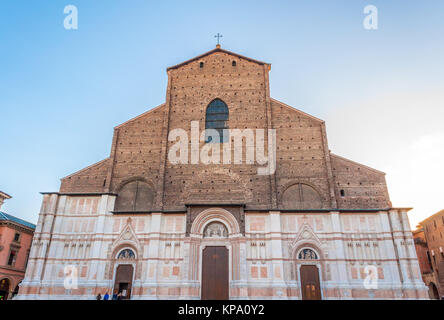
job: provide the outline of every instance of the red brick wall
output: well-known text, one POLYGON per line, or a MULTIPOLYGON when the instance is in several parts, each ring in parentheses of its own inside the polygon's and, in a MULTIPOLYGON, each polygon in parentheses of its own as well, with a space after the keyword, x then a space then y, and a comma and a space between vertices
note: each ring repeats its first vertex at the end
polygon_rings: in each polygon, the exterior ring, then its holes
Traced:
POLYGON ((61 183, 60 192, 103 192, 109 166, 111 162, 110 159, 105 159, 82 170, 67 177, 63 178, 61 183))
POLYGON ((219 203, 224 202, 245 203, 250 207, 267 209, 281 206, 280 200, 287 187, 296 182, 306 183, 314 188, 321 196, 324 208, 338 207, 348 209, 373 208, 386 208, 391 206, 383 173, 334 155, 330 155, 326 138, 324 122, 270 98, 268 76, 268 65, 258 63, 221 51, 216 52, 168 71, 169 78, 166 103, 143 114, 115 128, 110 158, 62 179, 61 192, 117 192, 126 181, 137 178, 143 179, 150 185, 157 196, 154 208, 168 210, 183 209, 185 203, 208 202, 219 203), (229 129, 260 129, 275 128, 277 141, 277 168, 275 177, 257 175, 258 164, 227 165, 183 164, 174 165, 164 160, 174 142, 167 142, 168 133, 173 129, 180 128, 186 130, 190 139, 190 121, 199 121, 201 132, 205 127, 205 112, 208 105, 214 98, 220 98, 229 106, 229 129), (341 197, 340 190, 344 190, 345 195, 341 197), (200 69, 200 62, 204 62, 204 67, 200 69), (236 66, 232 67, 232 61, 236 61, 236 66))
POLYGON ((354 209, 365 208, 386 208, 391 207, 385 179, 385 174, 376 170, 369 168, 365 166, 335 155, 331 155, 333 173, 335 184, 335 194, 339 208, 354 209), (340 190, 344 190, 344 196, 341 196, 340 190))
POLYGON ((159 178, 160 160, 160 155, 162 139, 161 135, 163 123, 165 106, 163 105, 149 111, 142 115, 119 126, 115 129, 111 156, 113 157, 114 161, 111 173, 110 191, 117 192, 123 183, 129 179, 136 177, 141 177, 154 188, 159 178))
POLYGON ((415 231, 414 233, 413 231, 413 236, 415 243, 415 247, 421 272, 422 273, 427 273, 431 272, 431 268, 427 255, 428 248, 425 239, 424 232, 422 231, 415 231))
MULTIPOLYGON (((170 99, 170 115, 169 130, 180 128, 186 129, 190 138, 190 121, 199 121, 201 131, 205 129, 205 115, 208 104, 215 98, 219 98, 225 102, 229 109, 229 119, 228 124, 230 129, 265 129, 267 125, 266 107, 267 99, 266 86, 269 84, 265 81, 268 71, 265 66, 221 52, 217 52, 198 60, 190 63, 170 72, 171 89, 169 93, 170 99), (236 67, 232 66, 232 60, 236 61, 236 67), (200 62, 204 62, 204 67, 200 69, 200 62)), ((165 179, 165 206, 172 209, 180 207, 186 202, 212 201, 217 202, 233 201, 267 207, 270 205, 270 196, 269 177, 257 175, 257 165, 206 165, 202 164, 180 165, 172 165, 167 161, 165 179)), ((170 142, 167 147, 170 148, 174 142, 170 142)), ((204 145, 203 141, 200 146, 204 145)))

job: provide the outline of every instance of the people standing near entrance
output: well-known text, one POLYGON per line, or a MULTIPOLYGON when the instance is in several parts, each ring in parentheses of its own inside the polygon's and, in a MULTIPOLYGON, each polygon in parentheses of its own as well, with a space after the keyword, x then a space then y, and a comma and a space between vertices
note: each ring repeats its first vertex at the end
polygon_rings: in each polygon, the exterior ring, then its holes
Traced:
POLYGON ((117 292, 118 291, 114 291, 112 298, 112 300, 117 300, 118 297, 117 292))
POLYGON ((108 292, 106 292, 103 298, 103 300, 109 300, 109 296, 108 292))
POLYGON ((117 296, 117 300, 123 300, 123 297, 121 292, 119 292, 117 296))
POLYGON ((96 300, 102 300, 102 297, 100 293, 96 296, 96 300))

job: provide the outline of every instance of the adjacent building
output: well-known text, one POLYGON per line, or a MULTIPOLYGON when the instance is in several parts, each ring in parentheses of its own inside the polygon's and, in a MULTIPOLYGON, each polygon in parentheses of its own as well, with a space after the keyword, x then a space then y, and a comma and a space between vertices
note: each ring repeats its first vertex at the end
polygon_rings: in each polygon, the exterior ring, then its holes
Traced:
POLYGON ((424 282, 429 288, 429 294, 432 299, 442 299, 444 296, 444 210, 442 210, 419 223, 418 228, 413 233, 414 240, 422 275, 424 282))
POLYGON ((428 291, 422 280, 407 214, 409 208, 394 208, 391 204, 383 172, 331 153, 328 145, 325 122, 271 97, 269 80, 270 64, 217 48, 167 69, 168 79, 165 102, 141 115, 114 128, 110 156, 62 179, 59 191, 43 192, 43 199, 28 266, 18 299, 93 299, 99 293, 119 292, 131 299, 427 299, 428 291))
MULTIPOLYGON (((0 300, 10 299, 18 293, 20 283, 24 277, 30 251, 34 231, 36 226, 33 224, 8 214, 4 212, 0 211, 0 300)), ((10 196, 0 191, 0 210, 3 200, 11 198, 10 196)))

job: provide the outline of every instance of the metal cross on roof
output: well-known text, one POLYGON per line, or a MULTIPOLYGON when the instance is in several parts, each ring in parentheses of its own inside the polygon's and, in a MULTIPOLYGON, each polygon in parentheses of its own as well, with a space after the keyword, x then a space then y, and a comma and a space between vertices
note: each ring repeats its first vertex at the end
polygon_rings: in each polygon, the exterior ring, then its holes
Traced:
POLYGON ((219 42, 221 37, 224 37, 219 33, 213 37, 217 38, 217 45, 221 44, 219 42))

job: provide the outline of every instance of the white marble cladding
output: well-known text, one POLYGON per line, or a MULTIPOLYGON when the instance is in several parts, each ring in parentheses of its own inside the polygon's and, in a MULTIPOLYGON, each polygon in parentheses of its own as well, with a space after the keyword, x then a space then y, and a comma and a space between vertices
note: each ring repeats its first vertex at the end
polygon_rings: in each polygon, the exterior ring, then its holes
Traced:
POLYGON ((301 299, 299 267, 310 262, 319 268, 322 294, 323 299, 378 298, 427 298, 427 290, 422 281, 405 209, 398 209, 376 212, 337 212, 295 213, 274 211, 264 212, 247 212, 245 216, 246 235, 240 233, 235 219, 222 209, 214 208, 205 214, 205 221, 211 221, 214 211, 214 220, 226 224, 229 235, 227 239, 208 239, 201 236, 206 223, 200 222, 193 224, 191 236, 185 235, 186 213, 113 214, 115 195, 88 196, 84 197, 53 194, 45 194, 33 242, 25 278, 20 288, 19 299, 69 299, 76 298, 93 299, 97 293, 112 292, 114 283, 115 270, 119 262, 116 258, 119 251, 130 247, 136 254, 133 264, 135 269, 132 299, 159 299, 200 298, 200 284, 201 252, 205 245, 225 245, 229 249, 230 261, 230 299, 257 298, 301 299), (76 266, 78 280, 78 289, 67 290, 64 286, 66 266, 76 266), (311 248, 317 255, 317 261, 298 261, 298 252, 305 248, 311 248), (368 273, 367 266, 373 266, 378 285, 376 289, 366 289, 365 284, 368 273))

